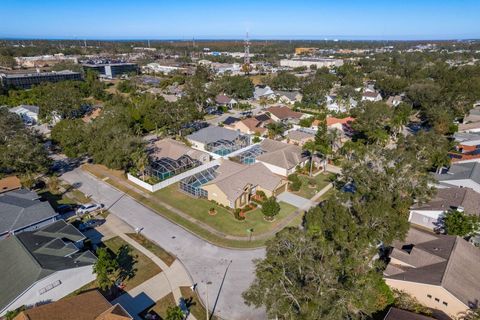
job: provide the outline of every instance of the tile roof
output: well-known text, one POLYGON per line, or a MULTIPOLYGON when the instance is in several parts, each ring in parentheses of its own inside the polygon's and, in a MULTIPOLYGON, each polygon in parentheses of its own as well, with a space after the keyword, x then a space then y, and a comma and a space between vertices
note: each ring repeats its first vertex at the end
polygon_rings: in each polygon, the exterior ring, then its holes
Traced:
POLYGON ((273 106, 266 109, 266 112, 268 112, 280 119, 284 120, 287 119, 298 119, 302 117, 303 115, 302 113, 293 111, 293 110, 285 106, 273 106))
POLYGON ((215 179, 205 184, 205 186, 215 184, 224 192, 229 200, 233 202, 243 193, 246 185, 251 184, 254 186, 260 186, 264 189, 274 191, 277 186, 282 182, 282 178, 274 174, 264 165, 260 163, 256 163, 253 165, 244 165, 228 160, 223 160, 217 171, 218 175, 215 179))
POLYGON ((417 204, 411 208, 415 210, 439 210, 446 211, 453 208, 463 207, 466 213, 474 215, 480 216, 480 194, 469 188, 452 187, 448 188, 440 188, 436 190, 436 194, 429 202, 422 204, 417 204))
POLYGON ((8 257, 8 259, 0 258, 0 310, 2 310, 26 290, 34 283, 58 271, 91 265, 96 261, 96 258, 90 251, 80 252, 72 243, 86 238, 85 236, 74 227, 61 219, 47 226, 31 232, 25 232, 12 236, 0 241, 0 257, 8 257))
POLYGON ((399 269, 403 269, 403 272, 388 273, 393 269, 387 267, 385 274, 386 278, 441 286, 448 291, 458 299, 468 306, 475 301, 480 301, 480 274, 476 271, 480 269, 480 250, 460 237, 455 236, 427 234, 427 236, 430 240, 425 239, 421 240, 421 236, 414 233, 427 233, 412 228, 404 242, 399 242, 395 243, 390 257, 397 259, 410 266, 399 266, 399 269), (411 248, 410 252, 407 250, 411 248))
POLYGON ((355 119, 351 117, 342 118, 328 117, 326 119, 327 126, 330 126, 338 123, 343 124, 348 124, 354 121, 355 121, 355 119))
POLYGON ((261 133, 265 132, 267 129, 263 127, 261 127, 262 122, 259 121, 255 118, 247 118, 240 121, 242 123, 251 131, 261 133))
POLYGON ((290 169, 294 167, 308 158, 305 156, 301 147, 269 139, 264 139, 260 144, 261 148, 266 152, 256 158, 257 160, 263 162, 274 165, 278 167, 286 169, 290 169))
POLYGON ((58 215, 53 209, 47 201, 40 201, 38 196, 35 192, 24 189, 19 189, 3 193, 0 194, 0 235, 13 231, 18 230, 54 217, 58 215))
POLYGON ((66 319, 73 320, 128 320, 134 319, 119 305, 112 306, 103 296, 99 291, 93 290, 79 295, 65 298, 58 301, 46 304, 26 310, 20 313, 14 320, 62 320, 66 319))

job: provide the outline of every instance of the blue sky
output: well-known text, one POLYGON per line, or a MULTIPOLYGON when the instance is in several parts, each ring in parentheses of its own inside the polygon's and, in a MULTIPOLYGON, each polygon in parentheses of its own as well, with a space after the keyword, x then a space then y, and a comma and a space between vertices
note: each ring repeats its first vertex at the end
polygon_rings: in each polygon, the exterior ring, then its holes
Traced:
POLYGON ((143 0, 99 0, 95 1, 87 0, 36 0, 0 0, 0 38, 20 37, 25 38, 117 39, 163 39, 220 38, 243 38, 246 31, 250 32, 252 38, 302 39, 321 39, 325 38, 352 39, 443 39, 480 38, 480 0, 372 0, 368 1, 342 0, 318 1, 295 0, 259 1, 247 0, 239 1, 143 0))

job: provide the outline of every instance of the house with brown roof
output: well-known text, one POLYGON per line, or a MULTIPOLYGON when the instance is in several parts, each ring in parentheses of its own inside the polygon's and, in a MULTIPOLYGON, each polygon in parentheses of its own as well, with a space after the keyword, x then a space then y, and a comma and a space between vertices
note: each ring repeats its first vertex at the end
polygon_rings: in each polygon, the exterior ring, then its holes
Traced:
POLYGON ((42 305, 23 311, 14 318, 14 320, 95 320, 132 320, 133 318, 120 304, 112 305, 98 290, 93 290, 76 296, 68 297, 58 301, 42 305))
POLYGON ((22 187, 20 180, 17 176, 9 176, 2 179, 0 179, 0 194, 6 192, 19 189, 22 187))
POLYGON ((225 127, 227 127, 239 131, 246 134, 255 134, 264 135, 268 130, 268 129, 264 127, 262 122, 257 120, 256 118, 246 118, 225 127))
POLYGON ((366 90, 363 94, 361 100, 362 101, 364 101, 377 102, 382 100, 382 97, 380 93, 376 91, 368 90, 366 90))
POLYGON ((304 115, 303 113, 294 111, 288 107, 284 106, 272 106, 265 110, 270 114, 271 119, 276 122, 288 122, 290 121, 295 123, 299 121, 304 115))
POLYGON ((434 197, 426 203, 418 203, 411 207, 409 218, 409 221, 413 224, 432 230, 432 231, 441 228, 441 218, 450 210, 458 210, 470 215, 480 216, 480 194, 470 188, 451 187, 447 188, 438 188, 434 197))
POLYGON ((237 104, 238 104, 238 101, 224 94, 220 94, 215 97, 215 101, 217 105, 221 106, 225 106, 231 109, 237 104))
POLYGON ((250 199, 258 191, 263 191, 267 197, 275 196, 287 190, 287 181, 281 177, 272 173, 265 165, 258 163, 251 165, 246 165, 227 160, 222 160, 221 164, 216 170, 216 178, 201 186, 208 194, 207 198, 218 203, 231 208, 241 208, 250 203, 250 199))
POLYGON ((421 303, 431 308, 442 312, 454 318, 472 308, 478 308, 480 299, 480 250, 459 236, 439 235, 411 228, 405 240, 395 242, 390 250, 389 256, 389 262, 384 272, 384 278, 387 284, 392 288, 403 291, 414 297, 421 303))
POLYGON ((259 162, 263 164, 272 172, 281 176, 286 177, 291 174, 294 173, 297 167, 301 167, 306 165, 309 159, 300 146, 295 145, 269 139, 265 139, 260 143, 260 147, 264 153, 256 157, 256 162, 259 162))

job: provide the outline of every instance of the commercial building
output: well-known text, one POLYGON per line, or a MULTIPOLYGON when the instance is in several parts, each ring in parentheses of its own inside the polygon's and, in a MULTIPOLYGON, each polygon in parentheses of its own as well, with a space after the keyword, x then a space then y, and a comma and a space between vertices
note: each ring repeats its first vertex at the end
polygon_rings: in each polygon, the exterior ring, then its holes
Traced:
POLYGON ((81 73, 68 70, 63 70, 65 71, 51 72, 25 73, 5 74, 0 74, 0 80, 2 87, 7 89, 11 88, 28 89, 43 82, 57 82, 69 80, 82 80, 82 76, 81 73))
POLYGON ((334 67, 338 67, 343 65, 343 59, 321 58, 294 58, 292 59, 284 59, 280 60, 280 66, 293 68, 304 67, 310 68, 313 64, 318 68, 326 67, 329 68, 334 67))
POLYGON ((132 73, 138 73, 138 65, 134 63, 101 63, 97 64, 93 63, 86 63, 82 65, 85 71, 92 70, 96 72, 101 76, 106 78, 111 79, 124 75, 132 73))

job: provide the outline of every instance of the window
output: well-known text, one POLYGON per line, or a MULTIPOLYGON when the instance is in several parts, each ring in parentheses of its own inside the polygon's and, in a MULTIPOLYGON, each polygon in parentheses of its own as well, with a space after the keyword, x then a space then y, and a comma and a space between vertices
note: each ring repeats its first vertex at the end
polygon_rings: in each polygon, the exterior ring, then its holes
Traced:
POLYGON ((428 294, 427 293, 427 297, 431 299, 432 297, 432 295, 428 294))
POLYGON ((443 305, 448 306, 448 303, 444 301, 443 300, 443 305))
POLYGON ((441 301, 437 298, 435 298, 436 303, 437 302, 439 302, 441 301))

